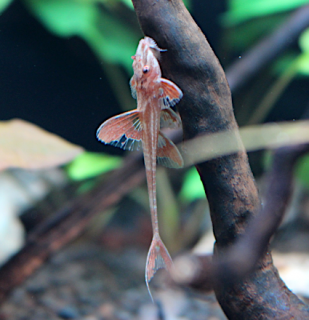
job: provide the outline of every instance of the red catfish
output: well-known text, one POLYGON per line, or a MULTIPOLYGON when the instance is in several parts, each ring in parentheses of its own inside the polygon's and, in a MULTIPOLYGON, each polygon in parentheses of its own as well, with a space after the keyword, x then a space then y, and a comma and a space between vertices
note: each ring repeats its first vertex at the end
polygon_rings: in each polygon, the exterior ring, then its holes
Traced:
POLYGON ((160 238, 157 213, 156 186, 156 162, 165 166, 175 168, 179 168, 183 166, 183 160, 177 148, 172 141, 167 138, 159 129, 163 127, 176 128, 182 123, 179 117, 170 107, 175 105, 183 96, 182 91, 172 82, 161 77, 161 71, 157 57, 158 57, 161 51, 166 51, 159 48, 153 39, 146 37, 140 41, 136 53, 133 57, 133 64, 134 74, 130 81, 132 96, 137 99, 137 109, 112 117, 103 123, 99 128, 97 132, 97 138, 104 143, 113 145, 128 150, 138 149, 141 143, 143 150, 149 196, 150 208, 152 220, 153 237, 147 258, 145 274, 146 285, 152 300, 152 296, 148 284, 158 269, 163 268, 170 270, 172 266, 172 260, 165 246, 160 238))

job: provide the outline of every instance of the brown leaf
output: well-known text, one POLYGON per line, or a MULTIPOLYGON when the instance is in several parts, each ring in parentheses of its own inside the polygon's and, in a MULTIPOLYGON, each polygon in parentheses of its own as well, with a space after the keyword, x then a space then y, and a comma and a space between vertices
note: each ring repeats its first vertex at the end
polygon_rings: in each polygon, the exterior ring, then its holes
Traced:
POLYGON ((58 136, 48 132, 35 125, 20 119, 12 119, 14 120, 0 122, 0 170, 12 167, 15 167, 27 169, 39 169, 51 167, 66 163, 73 159, 83 151, 83 148, 68 142, 58 136))

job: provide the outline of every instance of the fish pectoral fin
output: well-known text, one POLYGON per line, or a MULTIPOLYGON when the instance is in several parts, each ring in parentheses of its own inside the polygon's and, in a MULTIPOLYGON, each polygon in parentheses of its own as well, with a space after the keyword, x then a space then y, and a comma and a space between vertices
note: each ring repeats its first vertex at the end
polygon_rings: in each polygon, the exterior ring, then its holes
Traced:
POLYGON ((174 143, 169 139, 160 131, 159 134, 158 142, 157 155, 157 160, 158 164, 171 168, 179 168, 183 167, 184 164, 183 159, 178 149, 174 143))
POLYGON ((159 269, 163 268, 170 272, 171 269, 173 265, 173 263, 169 253, 161 239, 159 235, 158 234, 153 237, 150 248, 149 249, 147 257, 145 273, 145 279, 148 291, 153 302, 153 300, 152 295, 149 287, 149 283, 155 274, 159 269))
POLYGON ((133 110, 113 117, 107 120, 101 124, 97 131, 96 135, 98 139, 102 142, 106 144, 110 144, 114 146, 119 147, 125 150, 137 150, 140 148, 142 139, 142 127, 139 116, 139 111, 133 110))
POLYGON ((160 88, 162 92, 162 109, 165 109, 175 105, 175 104, 179 102, 183 95, 183 94, 179 87, 175 84, 167 79, 161 78, 160 82, 161 84, 160 88))
POLYGON ((176 128, 180 127, 181 123, 181 120, 177 113, 175 112, 170 108, 166 109, 164 109, 161 111, 160 118, 160 128, 176 128))

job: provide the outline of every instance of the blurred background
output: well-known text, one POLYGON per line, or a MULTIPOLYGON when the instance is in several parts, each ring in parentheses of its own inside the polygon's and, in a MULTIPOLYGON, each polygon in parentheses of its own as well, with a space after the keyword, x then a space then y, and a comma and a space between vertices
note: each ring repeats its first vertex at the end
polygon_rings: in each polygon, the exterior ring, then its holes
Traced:
MULTIPOLYGON (((51 216, 69 200, 92 188, 98 178, 121 166, 123 151, 97 141, 95 133, 99 125, 111 116, 136 107, 136 102, 131 96, 129 82, 132 72, 132 56, 142 35, 130 0, 0 0, 0 79, 1 97, 0 120, 23 119, 85 149, 73 162, 68 160, 44 170, 31 171, 8 167, 0 175, 0 221, 0 258, 4 262, 23 245, 25 237, 42 219, 51 216)), ((50 319, 81 317, 82 312, 70 292, 78 289, 67 288, 67 274, 72 266, 77 277, 91 277, 84 270, 83 259, 96 259, 91 272, 104 278, 118 263, 131 265, 130 281, 124 290, 118 282, 100 283, 101 287, 123 290, 121 307, 127 318, 146 319, 143 312, 157 314, 152 306, 140 307, 128 311, 127 305, 142 305, 148 299, 142 276, 147 248, 151 233, 146 186, 145 182, 110 209, 107 219, 96 218, 83 238, 69 250, 61 253, 31 282, 7 302, 3 317, 22 319, 23 309, 12 317, 13 307, 25 300, 24 308, 30 308, 25 295, 33 295, 35 302, 31 301, 42 313, 37 318, 48 317, 44 312, 48 311, 50 319), (129 262, 132 252, 123 251, 129 242, 133 251, 140 245, 142 251, 133 253, 138 262, 129 262), (51 285, 55 296, 37 300, 37 292, 47 292, 51 285), (60 294, 55 287, 65 291, 60 303, 55 297, 60 294), (117 253, 118 258, 102 256, 102 250, 107 254, 117 253), (138 285, 141 291, 127 291, 138 285), (48 280, 51 273, 57 278, 48 280), (142 231, 142 236, 131 236, 142 231), (71 299, 75 302, 61 303, 71 299)), ((307 117, 309 108, 309 23, 299 21, 302 26, 293 25, 300 30, 295 37, 291 33, 285 47, 266 63, 250 78, 246 79, 238 86, 231 85, 236 119, 240 126, 282 121, 294 121, 307 117)), ((304 0, 222 0, 212 1, 186 0, 185 4, 204 33, 225 70, 231 74, 233 65, 240 61, 260 42, 286 23, 295 12, 309 3, 304 0)), ((214 241, 204 192, 195 168, 176 171, 160 168, 158 172, 158 197, 163 236, 173 255, 195 247, 202 252, 211 252, 214 241)), ((295 174, 295 194, 284 223, 273 241, 282 275, 291 281, 290 288, 305 298, 309 298, 309 278, 304 269, 296 268, 308 266, 309 220, 309 157, 302 157, 295 174), (289 257, 284 261, 283 252, 289 257)), ((92 302, 84 302, 84 317, 94 309, 105 319, 127 319, 115 314, 117 307, 106 298, 114 295, 113 301, 117 300, 117 293, 113 292, 92 302), (105 306, 100 303, 104 299, 109 301, 105 306)), ((258 151, 249 153, 251 166, 262 194, 265 173, 271 162, 270 151, 258 151)), ((188 311, 182 311, 186 318, 199 317, 192 310, 220 319, 225 319, 213 297, 209 295, 207 308, 199 299, 186 303, 188 311)), ((181 319, 175 309, 169 319, 181 319)), ((177 302, 187 300, 187 296, 179 293, 177 302)), ((172 305, 173 301, 162 294, 162 299, 172 305)), ((80 289, 84 298, 90 295, 80 289)), ((72 275, 71 282, 78 282, 72 275)), ((274 42, 274 51, 279 45, 274 42)), ((93 313, 93 319, 100 319, 93 313)))
MULTIPOLYGON (((129 1, 106 0, 98 1, 44 1, 16 0, 3 9, 1 16, 1 72, 2 104, 0 118, 5 120, 17 117, 30 121, 75 143, 81 145, 90 151, 102 151, 102 146, 95 138, 95 130, 104 119, 125 109, 132 109, 135 105, 135 101, 131 99, 128 82, 132 74, 131 60, 142 34, 129 1)), ((217 1, 213 4, 191 0, 188 4, 192 14, 209 41, 224 68, 227 69, 235 60, 240 58, 254 44, 272 31, 287 19, 291 11, 308 1, 291 1, 291 5, 280 8, 280 1, 270 1, 273 4, 254 13, 255 7, 246 5, 247 9, 242 9, 242 3, 233 6, 234 1, 217 1)), ((299 41, 295 41, 275 62, 261 70, 259 74, 242 89, 233 95, 236 115, 241 125, 244 125, 274 82, 302 51, 299 41)), ((299 74, 292 79, 274 103, 270 111, 260 121, 289 120, 298 119, 308 101, 308 78, 304 76, 309 71, 304 67, 299 74)), ((253 1, 257 4, 263 5, 264 1, 253 1)), ((117 152, 116 148, 109 148, 110 152, 117 152)))

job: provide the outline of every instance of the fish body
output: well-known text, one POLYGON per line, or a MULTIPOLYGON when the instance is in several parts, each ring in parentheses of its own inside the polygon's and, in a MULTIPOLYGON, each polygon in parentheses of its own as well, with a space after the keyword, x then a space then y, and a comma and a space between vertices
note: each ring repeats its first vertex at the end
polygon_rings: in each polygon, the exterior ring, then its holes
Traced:
POLYGON ((137 99, 137 109, 115 116, 109 119, 102 124, 97 131, 97 138, 104 143, 113 145, 128 150, 133 150, 138 149, 142 145, 144 156, 150 207, 152 221, 153 237, 147 257, 145 275, 146 284, 150 295, 152 297, 148 284, 158 269, 163 268, 170 270, 172 266, 172 259, 160 237, 159 230, 157 212, 156 189, 156 164, 157 162, 168 167, 179 168, 183 166, 183 160, 177 148, 172 141, 167 138, 160 130, 163 127, 169 127, 174 128, 178 127, 181 123, 179 116, 171 109, 182 97, 182 91, 172 82, 161 77, 161 71, 158 59, 160 52, 165 50, 160 49, 152 38, 146 37, 140 41, 135 55, 132 57, 134 74, 130 81, 132 96, 137 99))

